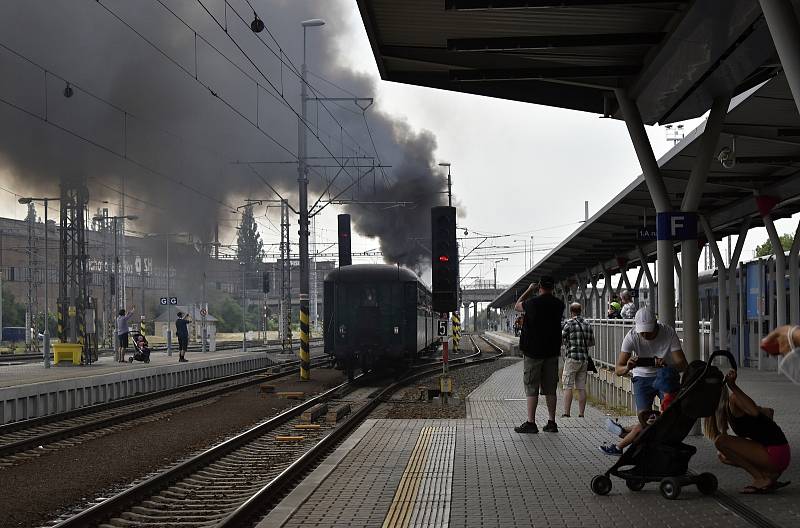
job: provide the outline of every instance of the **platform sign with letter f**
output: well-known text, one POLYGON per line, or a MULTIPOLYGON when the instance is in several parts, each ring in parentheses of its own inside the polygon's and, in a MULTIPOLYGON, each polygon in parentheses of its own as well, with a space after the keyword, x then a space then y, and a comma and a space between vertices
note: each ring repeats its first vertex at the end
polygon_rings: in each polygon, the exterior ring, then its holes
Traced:
POLYGON ((697 238, 697 214, 693 212, 661 212, 657 214, 657 240, 691 240, 697 238))

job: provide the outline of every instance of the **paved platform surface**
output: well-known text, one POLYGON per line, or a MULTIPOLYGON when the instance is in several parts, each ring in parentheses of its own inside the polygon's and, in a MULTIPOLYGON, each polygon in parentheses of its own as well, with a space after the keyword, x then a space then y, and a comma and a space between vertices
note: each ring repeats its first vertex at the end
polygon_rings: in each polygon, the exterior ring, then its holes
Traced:
MULTIPOLYGON (((155 351, 151 353, 150 362, 146 364, 141 362, 127 363, 117 363, 112 356, 101 356, 98 361, 88 366, 76 366, 66 361, 48 369, 44 367, 42 363, 28 363, 0 366, 0 388, 12 387, 37 383, 71 379, 136 370, 142 370, 174 364, 178 365, 178 353, 176 349, 171 357, 164 351, 155 351)), ((222 358, 247 357, 256 354, 264 354, 264 352, 243 352, 239 349, 230 349, 211 352, 188 352, 186 356, 190 364, 204 362, 222 358)), ((269 352, 267 356, 274 361, 295 359, 295 353, 269 352)), ((126 357, 131 357, 129 352, 126 357)))
MULTIPOLYGON (((654 483, 637 493, 629 491, 621 480, 613 479, 614 487, 609 497, 595 496, 588 487, 593 475, 604 472, 615 460, 599 451, 598 445, 612 439, 602 426, 606 416, 595 408, 587 408, 586 418, 559 418, 559 434, 518 435, 512 429, 526 417, 520 362, 499 371, 469 396, 467 420, 369 420, 260 523, 258 528, 275 527, 401 526, 472 527, 542 526, 554 527, 615 526, 674 527, 686 526, 735 528, 753 525, 714 498, 701 495, 694 486, 686 488, 677 502, 663 499, 654 483)), ((724 494, 770 520, 773 526, 800 527, 800 459, 781 477, 796 483, 771 496, 741 496, 737 491, 750 482, 745 472, 717 463, 713 446, 701 437, 689 438, 700 450, 690 466, 697 471, 713 471, 718 477, 724 494)), ((800 414, 793 411, 800 398, 800 388, 771 373, 742 371, 739 383, 761 404, 776 407, 776 418, 794 446, 800 445, 800 414)), ((537 417, 540 427, 546 422, 546 413, 541 405, 537 417)))

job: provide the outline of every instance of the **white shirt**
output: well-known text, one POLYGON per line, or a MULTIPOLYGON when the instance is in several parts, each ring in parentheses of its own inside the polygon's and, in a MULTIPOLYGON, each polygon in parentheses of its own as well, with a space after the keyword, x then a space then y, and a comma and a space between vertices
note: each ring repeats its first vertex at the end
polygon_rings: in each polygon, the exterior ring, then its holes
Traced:
MULTIPOLYGON (((621 350, 625 353, 630 353, 634 357, 647 357, 666 358, 668 354, 682 349, 680 341, 676 333, 673 328, 666 324, 658 323, 658 332, 655 338, 651 340, 645 339, 633 328, 625 337, 622 343, 621 350)), ((654 377, 658 371, 658 367, 651 367, 634 367, 632 373, 634 377, 654 377)))

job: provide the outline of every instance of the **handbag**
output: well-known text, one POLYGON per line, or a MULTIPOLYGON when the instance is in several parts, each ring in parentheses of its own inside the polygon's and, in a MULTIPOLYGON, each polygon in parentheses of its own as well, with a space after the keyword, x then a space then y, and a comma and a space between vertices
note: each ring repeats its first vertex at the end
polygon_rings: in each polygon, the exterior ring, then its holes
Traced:
POLYGON ((598 372, 595 364, 591 356, 587 356, 587 372, 597 373, 598 372))
POLYGON ((585 340, 585 336, 583 337, 584 343, 584 347, 587 351, 587 372, 596 373, 598 372, 596 366, 593 361, 591 355, 588 355, 588 351, 589 347, 587 342, 585 340))

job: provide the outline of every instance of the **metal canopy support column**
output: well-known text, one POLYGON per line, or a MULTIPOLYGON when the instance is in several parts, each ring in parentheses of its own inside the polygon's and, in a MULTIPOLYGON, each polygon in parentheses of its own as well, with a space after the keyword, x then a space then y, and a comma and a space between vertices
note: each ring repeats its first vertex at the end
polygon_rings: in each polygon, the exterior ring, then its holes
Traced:
POLYGON ((778 327, 786 324, 786 291, 785 286, 786 264, 785 254, 771 216, 769 213, 762 216, 763 220, 771 242, 775 259, 775 281, 774 292, 776 296, 776 323, 778 327))
POLYGON ((790 322, 795 325, 800 319, 800 271, 798 268, 800 253, 800 221, 794 236, 793 244, 790 250, 789 263, 790 291, 790 322))
POLYGON ((473 308, 473 319, 472 324, 474 333, 477 333, 478 329, 477 327, 478 313, 478 304, 479 303, 475 302, 473 308))
MULTIPOLYGON (((683 322, 684 351, 689 362, 701 359, 699 320, 700 316, 698 290, 698 269, 699 249, 697 240, 683 240, 681 244, 681 251, 683 272, 680 273, 682 318, 683 322)), ((730 102, 730 97, 715 97, 711 108, 694 162, 680 209, 685 212, 695 212, 699 207, 711 163, 730 102)), ((713 241, 713 235, 709 240, 713 241)))
MULTIPOLYGON (((624 118, 652 200, 657 212, 669 212, 672 206, 655 156, 644 126, 640 112, 634 101, 630 100, 623 90, 617 89, 615 94, 624 118)), ((658 320, 674 326, 675 318, 675 292, 672 268, 672 242, 667 240, 658 240, 657 245, 658 295, 658 320)))
POLYGON ((638 290, 640 287, 642 279, 644 276, 644 271, 646 267, 646 263, 643 263, 640 267, 634 284, 633 289, 638 290))
POLYGON ((759 0, 765 18, 784 71, 798 110, 800 110, 800 26, 794 9, 790 0, 759 0))
POLYGON ((722 350, 729 350, 729 336, 727 310, 728 297, 727 288, 727 269, 718 246, 716 239, 708 221, 704 217, 700 217, 700 221, 711 249, 717 265, 718 299, 718 322, 719 348, 722 350))
POLYGON ((594 297, 595 299, 594 306, 592 306, 592 314, 595 318, 599 318, 599 313, 600 313, 597 309, 597 305, 599 301, 596 300, 600 298, 600 293, 597 289, 597 279, 592 271, 593 270, 587 270, 589 274, 589 280, 592 284, 592 289, 589 293, 589 301, 594 297))
POLYGON ((740 324, 741 318, 739 313, 741 302, 737 296, 737 291, 736 276, 739 260, 750 224, 750 218, 746 218, 741 224, 739 233, 735 247, 728 266, 728 287, 727 289, 730 293, 728 301, 729 316, 731 321, 738 322, 730 327, 734 328, 738 328, 737 332, 738 342, 738 363, 741 364, 743 357, 742 337, 743 333, 743 325, 740 324))
POLYGON ((606 310, 608 305, 611 301, 613 290, 611 275, 610 271, 601 263, 600 266, 602 270, 604 278, 604 285, 602 302, 600 307, 601 311, 606 310))

